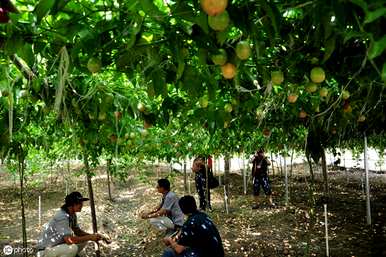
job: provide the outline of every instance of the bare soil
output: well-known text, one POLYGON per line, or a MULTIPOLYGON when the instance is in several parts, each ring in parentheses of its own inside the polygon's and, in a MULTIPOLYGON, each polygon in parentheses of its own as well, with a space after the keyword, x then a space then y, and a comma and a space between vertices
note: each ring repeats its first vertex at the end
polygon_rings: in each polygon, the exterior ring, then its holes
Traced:
MULTIPOLYGON (((243 194, 243 180, 241 175, 233 173, 230 179, 230 214, 225 214, 222 187, 213 190, 212 197, 213 211, 207 213, 215 220, 223 240, 227 257, 298 256, 325 256, 325 229, 323 209, 323 203, 327 203, 328 215, 330 256, 345 257, 386 256, 386 186, 384 174, 371 177, 372 226, 366 226, 366 213, 364 192, 361 181, 363 181, 361 171, 332 171, 329 176, 330 188, 330 197, 323 197, 321 179, 318 173, 314 192, 310 191, 310 179, 302 173, 302 165, 295 169, 293 176, 289 178, 290 200, 287 207, 284 202, 284 178, 277 175, 271 177, 274 199, 278 206, 274 209, 269 208, 264 202, 259 210, 252 210, 251 183, 249 179, 247 196, 243 194)), ((102 256, 152 257, 161 256, 164 247, 161 242, 162 234, 153 230, 147 222, 139 218, 140 211, 155 207, 161 198, 155 191, 156 173, 152 167, 144 172, 133 172, 123 183, 114 179, 113 192, 114 202, 108 200, 106 177, 102 168, 96 171, 97 176, 93 180, 94 191, 96 202, 99 230, 111 236, 113 243, 109 245, 100 244, 102 256)), ((25 196, 28 244, 33 250, 40 230, 38 216, 38 195, 42 200, 42 223, 47 222, 61 205, 65 196, 66 185, 58 172, 59 179, 47 180, 43 187, 33 189, 28 188, 25 196)), ((0 180, 0 255, 5 244, 21 248, 21 214, 18 188, 9 176, 3 173, 0 180)), ((174 190, 180 195, 184 195, 183 175, 175 172, 171 173, 166 169, 157 172, 160 177, 169 176, 174 190)), ((67 188, 69 191, 76 190, 87 196, 87 188, 84 177, 72 176, 67 188)), ((87 231, 91 231, 91 218, 89 205, 85 205, 82 212, 78 216, 81 227, 87 231)), ((94 246, 91 242, 81 256, 94 256, 94 246)), ((191 194, 195 194, 193 181, 190 177, 191 194)))

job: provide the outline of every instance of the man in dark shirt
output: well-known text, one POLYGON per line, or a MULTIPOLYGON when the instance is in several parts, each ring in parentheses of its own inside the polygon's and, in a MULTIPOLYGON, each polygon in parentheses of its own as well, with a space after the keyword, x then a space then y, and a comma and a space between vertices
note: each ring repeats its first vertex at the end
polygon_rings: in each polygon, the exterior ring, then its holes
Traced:
POLYGON ((221 238, 217 229, 212 220, 204 213, 198 211, 194 197, 188 195, 183 197, 179 200, 179 204, 183 213, 189 217, 184 224, 179 234, 176 238, 168 237, 164 238, 164 242, 168 247, 163 253, 162 257, 224 257, 224 251, 221 238))
POLYGON ((275 203, 274 205, 272 198, 272 193, 269 181, 268 174, 268 167, 271 163, 270 162, 264 155, 264 150, 260 148, 252 158, 251 161, 253 165, 252 169, 253 185, 253 192, 255 204, 252 208, 256 210, 259 206, 259 198, 260 186, 262 186, 266 196, 268 197, 268 200, 271 207, 275 207, 275 203))

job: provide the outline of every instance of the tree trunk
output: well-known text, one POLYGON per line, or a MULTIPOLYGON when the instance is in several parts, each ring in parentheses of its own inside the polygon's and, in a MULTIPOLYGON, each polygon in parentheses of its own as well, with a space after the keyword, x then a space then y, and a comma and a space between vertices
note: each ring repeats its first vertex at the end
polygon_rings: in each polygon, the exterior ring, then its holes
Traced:
MULTIPOLYGON (((95 207, 95 203, 94 199, 92 183, 92 179, 88 162, 88 158, 85 153, 84 159, 84 163, 86 172, 88 188, 90 201, 90 206, 92 218, 92 223, 93 233, 97 233, 97 220, 95 207)), ((96 253, 95 257, 100 257, 100 254, 99 245, 97 242, 96 253)))
POLYGON ((183 171, 184 169, 184 192, 186 193, 188 192, 187 177, 187 167, 186 158, 184 161, 183 171))
POLYGON ((111 168, 112 160, 110 157, 107 161, 107 168, 106 170, 107 174, 107 178, 108 192, 109 200, 112 201, 113 201, 112 195, 111 193, 111 189, 110 172, 111 168))
MULTIPOLYGON (((25 167, 24 158, 20 156, 19 155, 18 166, 20 181, 20 198, 21 208, 22 228, 22 244, 24 249, 27 249, 27 241, 26 222, 25 215, 24 196, 24 175, 25 167)), ((25 251, 23 254, 24 257, 27 257, 28 255, 29 254, 25 251)))
POLYGON ((224 159, 224 177, 223 182, 225 186, 227 194, 228 194, 228 199, 227 197, 228 203, 228 207, 229 205, 230 200, 229 197, 229 184, 230 166, 230 158, 227 154, 224 159))
POLYGON ((280 174, 281 178, 283 175, 283 171, 282 160, 281 156, 279 156, 280 164, 280 174))
POLYGON ((273 155, 271 151, 270 155, 272 166, 272 176, 276 175, 275 174, 275 170, 274 166, 273 155))
POLYGON ((311 178, 311 183, 314 184, 314 179, 315 181, 314 174, 311 160, 309 155, 306 155, 307 161, 309 165, 311 178))
POLYGON ((293 175, 293 160, 294 150, 292 150, 291 153, 290 168, 290 177, 294 176, 293 175))
POLYGON ((328 181, 327 168, 326 159, 325 150, 323 147, 322 152, 322 168, 324 184, 324 190, 325 196, 328 196, 329 192, 328 181))

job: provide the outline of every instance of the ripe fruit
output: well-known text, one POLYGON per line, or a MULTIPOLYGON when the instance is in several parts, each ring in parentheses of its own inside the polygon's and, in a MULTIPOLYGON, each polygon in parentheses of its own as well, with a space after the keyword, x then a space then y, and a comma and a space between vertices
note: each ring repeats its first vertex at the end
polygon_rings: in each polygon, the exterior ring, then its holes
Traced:
POLYGON ((233 108, 231 104, 227 103, 226 105, 225 103, 224 110, 229 113, 232 112, 233 108))
POLYGON ((237 70, 235 66, 231 63, 228 63, 222 66, 221 67, 223 77, 227 79, 231 79, 235 77, 237 70))
POLYGON ((226 63, 227 59, 227 54, 225 50, 223 49, 219 49, 218 52, 211 56, 211 58, 214 64, 219 65, 224 65, 226 63))
POLYGON ((148 123, 145 119, 144 124, 144 128, 147 129, 151 127, 152 127, 152 125, 149 121, 148 123))
POLYGON ((359 115, 358 120, 356 121, 360 122, 364 122, 366 119, 367 118, 363 115, 359 115))
POLYGON ((116 119, 120 119, 122 117, 122 113, 118 111, 116 111, 115 110, 114 115, 116 119))
POLYGON ((228 0, 200 0, 201 6, 204 11, 205 12, 210 16, 218 15, 219 14, 225 11, 226 8, 228 3, 228 0))
POLYGON ((271 135, 271 131, 269 129, 265 128, 264 128, 262 132, 263 136, 265 137, 269 137, 271 135))
POLYGON ((117 140, 117 136, 115 134, 111 134, 113 135, 110 135, 110 141, 112 142, 116 142, 117 140))
POLYGON ((203 108, 207 108, 208 106, 209 101, 208 100, 208 96, 203 96, 199 99, 199 103, 202 109, 203 108))
POLYGON ((343 100, 347 100, 350 96, 350 95, 349 91, 345 90, 343 90, 342 93, 342 98, 343 100))
POLYGON ((245 60, 249 58, 251 53, 251 49, 249 43, 246 41, 240 41, 236 46, 236 54, 240 60, 245 60))
POLYGON ((326 87, 322 87, 319 91, 320 96, 322 97, 326 97, 328 94, 328 89, 326 87))
POLYGON ((95 57, 93 57, 89 59, 87 65, 88 70, 92 73, 96 73, 100 71, 102 63, 101 64, 101 60, 95 57))
POLYGON ((143 112, 147 109, 146 108, 145 105, 141 102, 139 103, 138 103, 137 107, 138 111, 143 112))
POLYGON ((317 84, 313 83, 314 82, 311 82, 307 83, 307 84, 305 88, 306 92, 311 93, 317 92, 316 91, 318 88, 317 84))
POLYGON ((352 112, 352 108, 350 104, 349 103, 345 103, 343 109, 344 113, 351 113, 352 112))
POLYGON ((279 85, 284 81, 284 77, 283 73, 279 70, 277 71, 275 71, 271 72, 271 80, 274 85, 279 85))
POLYGON ((324 70, 320 67, 316 67, 312 69, 310 75, 310 79, 311 77, 312 82, 316 83, 320 83, 324 81, 325 79, 325 74, 324 70))
POLYGON ((307 113, 303 110, 302 109, 299 113, 299 118, 303 119, 307 117, 307 113))
POLYGON ((298 95, 293 93, 289 94, 291 95, 288 95, 287 99, 289 103, 295 103, 297 101, 298 97, 298 95))
POLYGON ((331 133, 335 135, 337 132, 336 128, 332 128, 331 131, 331 133))
POLYGON ((208 23, 209 27, 216 31, 222 31, 226 29, 228 27, 230 19, 227 11, 222 12, 222 13, 215 16, 208 16, 208 23))

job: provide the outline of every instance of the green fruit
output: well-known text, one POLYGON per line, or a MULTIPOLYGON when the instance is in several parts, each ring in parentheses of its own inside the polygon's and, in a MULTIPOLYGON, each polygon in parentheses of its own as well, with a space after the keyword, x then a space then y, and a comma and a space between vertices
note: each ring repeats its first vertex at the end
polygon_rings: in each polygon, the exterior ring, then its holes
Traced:
POLYGON ((106 116, 106 112, 99 112, 98 116, 98 120, 101 121, 105 120, 107 115, 106 116))
POLYGON ((233 108, 231 104, 227 103, 226 105, 225 103, 224 110, 229 113, 232 112, 233 108))
POLYGON ((217 53, 211 56, 211 58, 214 64, 219 65, 224 65, 227 61, 227 54, 225 50, 223 49, 219 49, 217 53))
POLYGON ((284 77, 283 73, 279 70, 280 71, 275 71, 271 72, 271 80, 274 85, 279 85, 284 81, 284 77))
POLYGON ((322 87, 319 91, 320 96, 322 97, 326 97, 328 94, 328 89, 326 87, 322 87))
POLYGON ((249 43, 246 41, 240 41, 236 46, 236 55, 237 55, 239 59, 244 60, 248 59, 250 57, 251 53, 251 49, 249 43))
POLYGON ((89 59, 87 65, 88 70, 92 73, 96 73, 100 71, 101 69, 102 64, 100 59, 96 58, 97 57, 93 57, 89 59))
POLYGON ((137 135, 133 132, 131 132, 129 136, 131 139, 134 139, 136 136, 137 135))
POLYGON ((137 108, 140 112, 144 112, 146 109, 145 105, 141 102, 139 104, 138 102, 137 108))
POLYGON ((317 84, 313 83, 314 82, 309 82, 306 86, 305 88, 306 92, 311 93, 312 93, 316 92, 318 88, 317 84))
POLYGON ((203 108, 207 108, 209 103, 208 98, 208 96, 204 96, 199 99, 199 103, 202 109, 203 108))
POLYGON ((215 16, 208 16, 208 24, 213 30, 218 31, 222 31, 226 29, 228 27, 230 19, 227 11, 225 11, 215 16))
POLYGON ((141 129, 141 136, 143 137, 147 137, 149 133, 147 129, 143 129, 142 131, 141 129))
POLYGON ((343 90, 342 93, 342 98, 343 100, 347 100, 350 96, 350 95, 349 91, 345 90, 343 90))
POLYGON ((316 67, 312 69, 310 75, 310 79, 311 77, 312 82, 316 83, 320 83, 324 81, 325 79, 325 74, 324 70, 320 67, 316 67))

